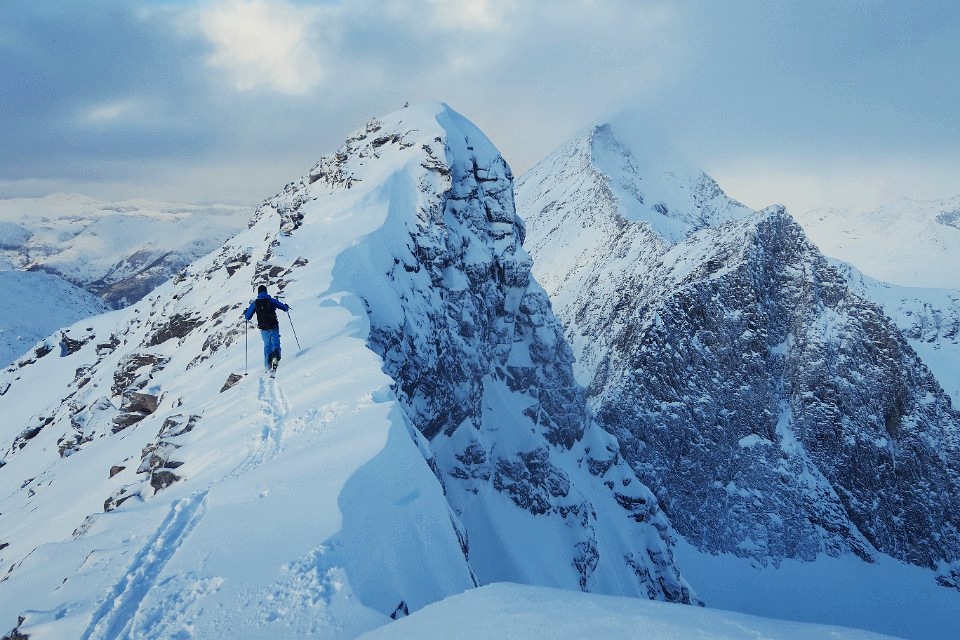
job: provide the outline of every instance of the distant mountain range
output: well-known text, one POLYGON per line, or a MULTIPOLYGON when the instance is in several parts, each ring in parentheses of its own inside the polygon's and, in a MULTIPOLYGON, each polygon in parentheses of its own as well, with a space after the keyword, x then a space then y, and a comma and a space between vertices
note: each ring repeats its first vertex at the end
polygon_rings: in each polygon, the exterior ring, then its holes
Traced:
POLYGON ((655 632, 670 637, 873 637, 869 632, 821 626, 843 625, 911 638, 952 638, 960 611, 960 413, 956 410, 958 317, 955 291, 889 286, 823 254, 789 212, 776 205, 757 212, 728 197, 716 182, 635 121, 616 119, 590 126, 518 180, 484 132, 446 105, 426 103, 372 120, 250 215, 237 208, 100 202, 77 196, 0 202, 0 286, 39 317, 11 315, 46 332, 0 374, 0 628, 11 639, 91 638, 418 637, 499 633, 573 638, 655 632), (259 332, 240 317, 260 283, 292 307, 280 317, 283 351, 276 379, 263 373, 259 332), (716 607, 817 625, 749 618, 716 607))
POLYGON ((107 202, 76 194, 59 194, 38 198, 0 199, 0 295, 17 301, 0 312, 0 366, 4 366, 54 330, 68 325, 83 317, 133 304, 196 259, 222 245, 225 240, 245 227, 250 212, 249 208, 225 205, 202 206, 138 201, 107 202))
POLYGON ((960 195, 945 201, 920 201, 905 199, 870 210, 857 210, 825 208, 798 213, 797 220, 811 239, 827 255, 850 263, 873 278, 893 284, 910 287, 960 289, 960 195))
POLYGON ((191 262, 222 245, 225 240, 245 227, 251 208, 231 205, 187 205, 134 200, 117 202, 102 201, 75 194, 58 194, 39 198, 17 198, 0 200, 0 267, 9 270, 39 271, 53 274, 99 297, 113 309, 132 304, 191 262))

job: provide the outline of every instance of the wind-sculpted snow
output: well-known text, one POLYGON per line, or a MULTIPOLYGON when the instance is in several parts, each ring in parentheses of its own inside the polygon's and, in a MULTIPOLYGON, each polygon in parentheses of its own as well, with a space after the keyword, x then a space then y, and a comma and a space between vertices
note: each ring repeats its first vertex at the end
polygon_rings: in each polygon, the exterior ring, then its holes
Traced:
MULTIPOLYGON (((574 349, 578 379, 584 384, 601 425, 618 437, 625 458, 656 495, 678 532, 703 552, 738 554, 762 565, 853 553, 869 562, 878 553, 940 571, 941 584, 953 584, 960 552, 960 417, 947 395, 892 321, 876 306, 853 292, 781 207, 732 219, 721 202, 711 226, 700 227, 688 216, 686 229, 677 240, 657 232, 656 222, 636 218, 610 175, 595 167, 596 147, 611 144, 594 133, 541 163, 518 186, 519 209, 526 219, 536 273, 552 296, 574 349)), ((698 212, 695 193, 687 209, 698 212)))
POLYGON ((649 491, 639 483, 620 458, 616 442, 595 427, 571 368, 572 356, 545 293, 530 277, 531 260, 522 246, 525 231, 514 210, 510 169, 483 134, 460 116, 446 108, 437 114, 434 130, 375 121, 312 171, 308 182, 288 191, 279 206, 290 229, 309 222, 308 200, 318 187, 334 190, 363 188, 369 166, 382 157, 403 158, 407 164, 368 197, 383 199, 387 210, 383 225, 338 257, 333 284, 360 294, 371 321, 370 345, 381 356, 395 391, 463 529, 463 551, 480 583, 509 580, 688 602, 692 595, 674 567, 667 539, 668 526, 649 491))
POLYGON ((615 440, 595 426, 570 367, 571 354, 543 291, 531 278, 521 225, 513 210, 510 170, 481 133, 443 105, 404 109, 365 127, 310 172, 259 207, 247 229, 130 307, 86 320, 40 342, 33 356, 7 368, 0 381, 0 629, 31 638, 176 638, 305 637, 349 638, 481 583, 499 579, 685 602, 697 601, 673 562, 669 524, 651 494, 624 462, 615 440), (240 315, 261 282, 291 305, 291 316, 282 319, 283 357, 275 380, 263 376, 259 331, 244 328, 240 315))

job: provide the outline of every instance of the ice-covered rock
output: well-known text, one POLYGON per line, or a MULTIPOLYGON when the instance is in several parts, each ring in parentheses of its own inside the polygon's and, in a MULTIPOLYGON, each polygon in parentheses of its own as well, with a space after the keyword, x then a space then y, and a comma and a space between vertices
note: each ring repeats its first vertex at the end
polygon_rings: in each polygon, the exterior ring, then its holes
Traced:
POLYGON ((652 488, 677 530, 696 547, 709 553, 731 552, 763 564, 853 553, 868 561, 878 553, 932 569, 960 559, 960 413, 905 337, 879 307, 852 291, 843 275, 826 260, 782 207, 752 213, 715 190, 692 187, 698 172, 663 172, 657 154, 643 162, 647 149, 625 145, 604 126, 592 128, 526 174, 517 185, 518 209, 526 221, 535 274, 554 300, 577 359, 576 370, 602 425, 619 439, 624 455, 643 481, 652 488), (651 183, 673 195, 671 224, 642 208, 632 186, 651 183), (634 175, 636 168, 654 166, 651 174, 634 175))

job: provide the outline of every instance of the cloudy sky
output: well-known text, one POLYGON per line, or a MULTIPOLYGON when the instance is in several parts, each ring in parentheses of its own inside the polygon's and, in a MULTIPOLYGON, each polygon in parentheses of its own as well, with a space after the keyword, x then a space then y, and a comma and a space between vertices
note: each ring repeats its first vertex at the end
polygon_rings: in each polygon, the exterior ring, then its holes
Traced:
POLYGON ((903 197, 944 198, 960 194, 960 3, 952 0, 341 0, 0 0, 0 198, 73 191, 111 200, 138 197, 176 201, 214 201, 255 204, 300 176, 369 118, 395 110, 408 101, 445 101, 476 123, 494 141, 518 175, 589 123, 622 109, 637 109, 733 196, 756 208, 779 201, 798 211, 824 205, 869 206, 903 197))

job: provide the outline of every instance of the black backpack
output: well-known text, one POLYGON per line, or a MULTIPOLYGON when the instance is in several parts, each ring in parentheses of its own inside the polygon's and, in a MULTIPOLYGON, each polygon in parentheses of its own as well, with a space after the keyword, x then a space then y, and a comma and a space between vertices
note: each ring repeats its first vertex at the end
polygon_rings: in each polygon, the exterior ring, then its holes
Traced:
POLYGON ((279 325, 275 307, 271 299, 267 297, 255 299, 255 308, 258 324, 258 328, 262 330, 270 330, 277 329, 279 325))

